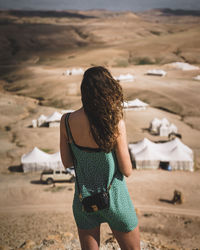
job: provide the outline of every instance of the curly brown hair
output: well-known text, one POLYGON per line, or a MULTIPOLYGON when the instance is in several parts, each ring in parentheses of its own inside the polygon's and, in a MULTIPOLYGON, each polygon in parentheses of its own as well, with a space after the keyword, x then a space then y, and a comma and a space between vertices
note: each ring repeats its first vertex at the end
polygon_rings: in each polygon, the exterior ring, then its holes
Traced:
POLYGON ((119 133, 118 128, 118 124, 124 115, 122 110, 123 106, 123 95, 122 88, 118 82, 114 79, 109 71, 105 67, 99 66, 90 68, 85 71, 81 85, 82 102, 84 110, 88 118, 90 124, 91 132, 95 141, 101 150, 107 153, 111 151, 115 147, 117 137, 119 133))

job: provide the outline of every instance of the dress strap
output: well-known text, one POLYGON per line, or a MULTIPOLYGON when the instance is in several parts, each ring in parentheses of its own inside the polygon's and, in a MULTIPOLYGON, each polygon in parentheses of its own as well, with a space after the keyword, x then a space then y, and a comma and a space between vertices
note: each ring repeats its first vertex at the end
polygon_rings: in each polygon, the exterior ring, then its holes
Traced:
POLYGON ((71 113, 67 113, 65 119, 65 123, 67 135, 70 137, 68 138, 70 142, 73 142, 73 138, 71 132, 68 120, 69 120, 69 117, 71 113))
MULTIPOLYGON (((70 151, 73 161, 74 168, 75 172, 76 179, 79 195, 79 199, 82 200, 82 196, 80 191, 80 187, 79 185, 77 171, 76 172, 77 163, 76 158, 71 147, 71 143, 69 142, 68 143, 68 144, 70 151)), ((71 132, 68 120, 71 113, 67 113, 66 117, 65 118, 66 131, 68 136, 69 141, 70 141, 73 142, 73 138, 71 132)))

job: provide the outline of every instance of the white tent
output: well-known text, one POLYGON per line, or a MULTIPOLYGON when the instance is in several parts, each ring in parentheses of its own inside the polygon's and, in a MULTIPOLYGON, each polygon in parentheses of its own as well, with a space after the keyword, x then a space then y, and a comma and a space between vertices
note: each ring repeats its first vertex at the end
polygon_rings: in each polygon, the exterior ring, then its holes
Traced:
POLYGON ((161 119, 161 120, 157 118, 154 118, 151 122, 149 128, 151 132, 159 134, 161 136, 167 136, 172 132, 177 133, 178 129, 177 128, 174 124, 170 124, 170 122, 165 118, 161 119))
POLYGON ((179 139, 177 138, 171 141, 163 143, 155 143, 145 138, 143 140, 137 143, 131 144, 129 144, 129 149, 131 156, 132 159, 135 160, 137 169, 150 169, 148 168, 154 169, 158 168, 160 164, 160 162, 169 162, 169 163, 173 170, 179 169, 184 170, 188 170, 193 171, 193 151, 187 146, 179 139))
POLYGON ((39 128, 42 124, 44 124, 47 118, 46 116, 42 114, 42 116, 41 114, 37 120, 37 124, 39 128))
POLYGON ((169 126, 168 126, 165 124, 161 124, 161 126, 159 128, 159 135, 162 136, 168 136, 169 134, 169 126))
POLYGON ((147 75, 152 75, 161 76, 165 76, 167 73, 163 70, 155 69, 151 69, 153 70, 148 70, 147 73, 147 75))
POLYGON ((161 124, 161 120, 157 118, 155 118, 151 121, 150 126, 150 130, 155 133, 158 133, 158 130, 161 124))
POLYGON ((63 169, 64 169, 64 167, 62 163, 61 158, 60 152, 56 152, 58 153, 51 154, 50 157, 51 164, 52 164, 54 168, 63 169))
POLYGON ((159 167, 160 159, 163 158, 158 152, 156 152, 155 148, 152 146, 148 145, 142 150, 135 154, 136 166, 137 169, 158 169, 159 167))
POLYGON ((49 127, 58 127, 60 125, 60 121, 62 116, 62 114, 58 112, 54 112, 52 115, 48 116, 45 122, 49 124, 49 127))
POLYGON ((117 80, 123 82, 130 82, 134 81, 135 77, 131 74, 124 74, 126 75, 121 74, 117 77, 114 77, 116 81, 117 80))
POLYGON ((175 148, 173 148, 169 155, 169 159, 170 165, 174 170, 186 170, 193 171, 193 167, 194 163, 192 158, 184 149, 184 148, 177 145, 175 148))
POLYGON ((199 81, 200 81, 200 75, 197 75, 197 76, 192 79, 199 81))
POLYGON ((165 143, 168 147, 170 150, 171 150, 176 147, 182 148, 186 153, 190 155, 191 158, 193 158, 193 151, 178 138, 175 138, 175 139, 169 142, 165 143))
POLYGON ((163 118, 161 121, 161 125, 164 125, 169 126, 170 124, 168 120, 166 119, 168 118, 163 118))
POLYGON ((37 120, 35 119, 33 120, 32 121, 32 127, 35 128, 37 127, 37 120))
POLYGON ((175 68, 180 69, 184 71, 193 70, 198 70, 199 68, 200 67, 196 66, 186 63, 182 62, 175 62, 170 64, 168 64, 175 68))
POLYGON ((141 110, 146 109, 148 106, 148 104, 142 101, 137 98, 136 99, 126 102, 123 103, 124 108, 128 109, 141 110))
POLYGON ((84 72, 82 68, 72 68, 74 69, 66 70, 65 73, 67 75, 82 75, 84 72))
POLYGON ((177 133, 178 131, 177 127, 172 123, 169 125, 169 133, 177 133))
POLYGON ((42 171, 42 170, 51 169, 64 169, 64 167, 63 167, 59 153, 53 154, 52 155, 44 152, 37 148, 37 147, 33 147, 35 148, 30 152, 26 154, 22 155, 21 160, 22 165, 24 173, 25 172, 42 171))
POLYGON ((144 138, 144 139, 136 143, 129 144, 129 150, 134 154, 135 154, 143 150, 145 147, 150 146, 154 147, 155 145, 155 143, 154 143, 148 139, 146 138, 144 138))
POLYGON ((54 112, 54 113, 47 117, 46 120, 47 124, 49 122, 61 121, 60 120, 62 116, 62 114, 58 112, 54 112))

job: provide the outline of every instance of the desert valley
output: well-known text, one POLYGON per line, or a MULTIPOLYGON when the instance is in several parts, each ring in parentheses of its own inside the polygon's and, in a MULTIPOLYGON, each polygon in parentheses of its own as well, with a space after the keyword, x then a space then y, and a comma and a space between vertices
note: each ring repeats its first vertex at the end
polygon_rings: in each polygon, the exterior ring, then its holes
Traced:
MULTIPOLYGON (((0 11, 0 157, 0 249, 80 249, 71 207, 74 187, 74 183, 57 183, 53 186, 41 185, 39 172, 22 173, 21 156, 31 151, 35 146, 48 153, 55 153, 59 151, 59 127, 32 127, 32 121, 43 114, 48 116, 56 112, 81 108, 80 87, 82 75, 66 74, 67 70, 78 68, 85 70, 93 65, 102 65, 108 68, 113 76, 132 74, 135 78, 131 81, 120 81, 123 88, 125 101, 129 101, 137 98, 150 105, 144 110, 124 110, 124 118, 126 123, 128 143, 134 143, 146 138, 154 142, 167 141, 168 137, 151 134, 148 129, 151 121, 156 117, 160 119, 165 118, 177 126, 182 142, 192 149, 194 156, 194 171, 137 169, 133 168, 132 177, 125 179, 138 214, 142 240, 145 245, 144 249, 200 249, 200 107, 200 67, 200 11, 158 9, 139 13, 127 12, 112 12, 104 10, 74 11, 0 11), (184 194, 184 204, 174 205, 170 202, 176 189, 184 194), (172 66, 175 61, 195 66, 185 70, 172 66), (161 76, 146 74, 149 70, 164 70, 167 75, 161 76)), ((102 249, 118 249, 107 225, 102 225, 102 249)))

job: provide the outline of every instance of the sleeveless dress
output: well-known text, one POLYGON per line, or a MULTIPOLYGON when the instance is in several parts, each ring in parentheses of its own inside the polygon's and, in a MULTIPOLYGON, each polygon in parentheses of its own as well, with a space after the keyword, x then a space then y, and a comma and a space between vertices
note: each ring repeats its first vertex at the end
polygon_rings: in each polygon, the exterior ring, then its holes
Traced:
POLYGON ((122 232, 128 232, 132 230, 137 226, 138 222, 137 216, 125 182, 124 177, 118 168, 118 162, 114 151, 106 153, 99 149, 84 147, 77 145, 76 144, 73 139, 68 121, 70 113, 66 114, 66 127, 71 143, 71 148, 75 158, 76 158, 76 173, 78 177, 79 187, 83 198, 99 192, 105 191, 111 182, 114 175, 115 175, 112 185, 109 191, 110 199, 110 204, 109 208, 89 213, 82 209, 82 205, 79 199, 79 194, 77 184, 75 181, 75 190, 73 202, 73 213, 78 228, 83 229, 92 229, 105 222, 109 224, 110 228, 122 232))

